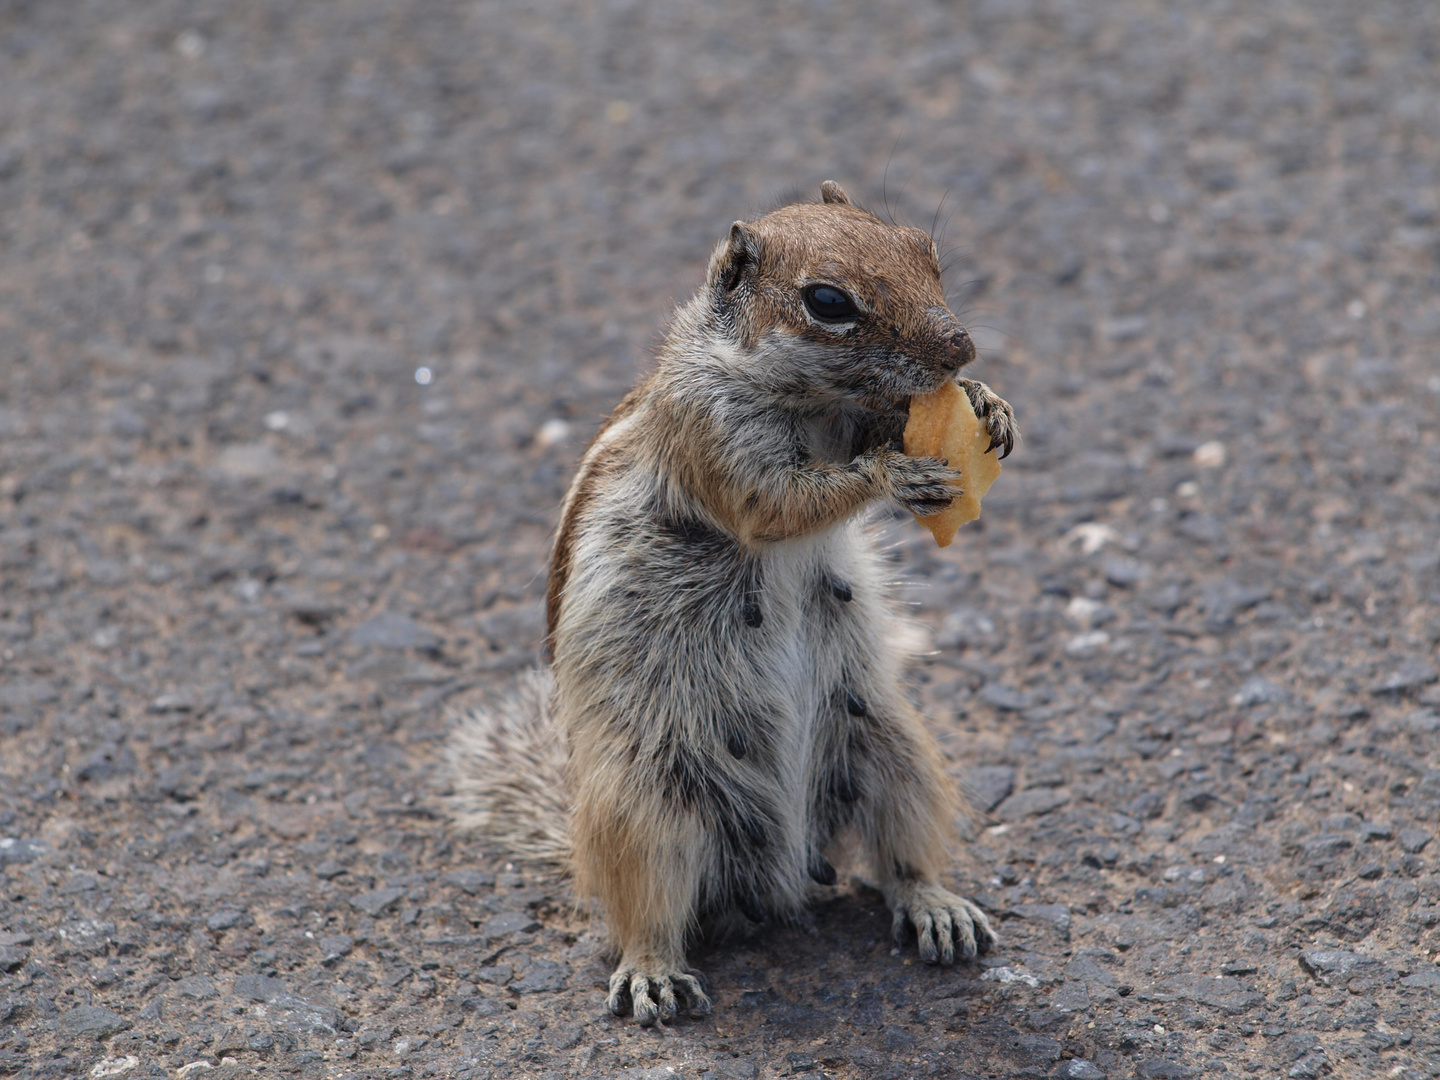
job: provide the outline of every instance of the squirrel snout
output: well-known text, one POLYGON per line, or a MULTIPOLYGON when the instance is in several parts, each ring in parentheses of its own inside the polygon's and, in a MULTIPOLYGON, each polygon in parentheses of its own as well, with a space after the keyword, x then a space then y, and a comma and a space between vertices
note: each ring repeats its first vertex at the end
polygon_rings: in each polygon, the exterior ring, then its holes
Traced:
POLYGON ((962 325, 949 337, 950 344, 957 358, 957 369, 973 362, 976 358, 976 350, 972 339, 967 330, 962 325))
POLYGON ((976 349, 969 333, 953 314, 947 308, 937 307, 929 309, 942 342, 946 348, 946 366, 952 370, 958 370, 976 359, 976 349))

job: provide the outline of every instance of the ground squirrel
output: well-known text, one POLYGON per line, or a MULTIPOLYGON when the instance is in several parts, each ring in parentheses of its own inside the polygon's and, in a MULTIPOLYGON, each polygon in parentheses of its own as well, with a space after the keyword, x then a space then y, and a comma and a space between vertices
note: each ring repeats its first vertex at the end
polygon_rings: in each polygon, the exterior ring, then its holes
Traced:
MULTIPOLYGON (((580 895, 600 900, 620 958, 610 982, 609 1008, 648 1024, 675 1017, 681 998, 695 1014, 711 1006, 685 956, 687 935, 792 914, 837 877, 830 860, 847 840, 866 856, 893 912, 897 940, 913 925, 923 960, 948 964, 996 941, 985 914, 939 884, 960 802, 931 737, 902 690, 905 626, 886 591, 887 569, 861 512, 882 500, 924 515, 956 496, 958 474, 939 460, 907 457, 897 450, 911 396, 936 389, 976 356, 970 337, 944 302, 937 248, 925 231, 883 223, 827 181, 819 203, 796 203, 732 227, 711 258, 704 286, 675 314, 653 372, 626 396, 590 444, 567 496, 552 556, 546 608, 553 671, 531 674, 505 706, 475 713, 456 732, 453 757, 462 816, 519 853, 564 862, 580 895)), ((980 382, 958 381, 1007 455, 1017 434, 1010 407, 980 382)))

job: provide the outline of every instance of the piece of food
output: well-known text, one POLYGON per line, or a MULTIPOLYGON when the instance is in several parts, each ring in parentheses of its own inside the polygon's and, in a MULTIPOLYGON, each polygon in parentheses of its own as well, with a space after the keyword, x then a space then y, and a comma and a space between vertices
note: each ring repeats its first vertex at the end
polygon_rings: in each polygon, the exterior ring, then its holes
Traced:
POLYGON ((947 547, 961 525, 980 516, 980 501, 1002 470, 996 451, 986 452, 991 440, 989 431, 975 415, 967 395, 957 384, 949 382, 933 393, 914 396, 911 401, 908 421, 903 436, 904 453, 910 456, 942 459, 961 473, 960 485, 964 494, 938 513, 916 518, 919 523, 931 531, 940 547, 947 547))

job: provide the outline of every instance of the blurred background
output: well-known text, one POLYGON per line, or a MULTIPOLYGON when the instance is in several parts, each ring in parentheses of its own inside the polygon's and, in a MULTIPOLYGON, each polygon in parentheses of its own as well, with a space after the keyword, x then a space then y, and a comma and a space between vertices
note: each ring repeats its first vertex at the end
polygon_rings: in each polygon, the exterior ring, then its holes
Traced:
MULTIPOLYGON (((888 988, 885 1009, 858 1006, 827 1066, 810 1040, 785 1042, 794 1014, 735 1013, 783 1053, 818 1054, 825 1068, 1038 1069, 1081 1057, 1166 1076, 1228 1060, 1291 1070, 1396 1062, 1435 1072, 1417 979, 1439 949, 1433 919, 1433 825, 1440 815, 1440 19, 1428 1, 1096 4, 1013 0, 900 3, 0 2, 0 1064, 60 1075, 96 1054, 55 1002, 113 1011, 131 1023, 109 1046, 161 1071, 228 1051, 318 1070, 327 1035, 272 1018, 229 1021, 231 975, 249 971, 335 1005, 343 1043, 367 1017, 431 1032, 417 1066, 457 1075, 540 1052, 536 1070, 605 1070, 683 1060, 672 1049, 600 1049, 588 930, 524 932, 517 973, 548 963, 576 974, 547 1014, 524 993, 519 1016, 568 1017, 577 1041, 536 1051, 523 1025, 479 1046, 474 936, 496 910, 540 910, 505 881, 444 882, 480 857, 445 838, 437 769, 446 710, 503 685, 537 660, 549 539, 578 452, 646 367, 669 310, 694 290, 730 222, 792 197, 815 198, 822 179, 892 219, 934 230, 946 252, 951 303, 981 344, 974 371, 1014 404, 1023 434, 984 516, 946 552, 901 520, 893 530, 897 560, 923 587, 905 593, 936 641, 916 690, 991 824, 961 882, 1007 916, 1008 962, 1040 974, 986 985, 971 1041, 945 1034, 946 1019, 888 988), (1314 1044, 1346 998, 1292 1005, 1302 948, 1360 946, 1391 974, 1368 991, 1369 1010, 1314 1044), (1259 1000, 1141 1002, 1112 986, 1204 974, 1248 958, 1259 1000), (1190 927, 1113 921, 1147 904, 1191 904, 1211 938, 1190 927), (1110 948, 1121 975, 1064 974, 1066 949, 1110 948), (160 975, 213 980, 141 1018, 166 990, 160 975), (1062 946, 1035 906, 1076 912, 1062 946), (472 936, 412 972, 423 942, 472 936), (81 948, 64 926, 97 920, 111 928, 81 948), (314 918, 354 953, 316 950, 314 918)), ((863 902, 842 908, 860 942, 781 937, 748 959, 713 958, 722 1000, 749 979, 780 980, 767 1002, 806 1002, 813 965, 864 981, 892 964, 863 902)))

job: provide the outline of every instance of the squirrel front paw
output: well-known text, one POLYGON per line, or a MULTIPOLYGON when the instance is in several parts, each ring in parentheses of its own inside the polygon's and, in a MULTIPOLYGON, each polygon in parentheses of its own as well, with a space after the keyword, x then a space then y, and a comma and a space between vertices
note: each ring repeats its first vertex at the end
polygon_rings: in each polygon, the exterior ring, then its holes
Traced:
POLYGON ((960 473, 942 461, 933 458, 908 456, 888 446, 865 455, 866 463, 882 482, 889 497, 915 515, 923 517, 942 511, 964 493, 959 486, 960 473))
POLYGON ((607 1006, 616 1017, 631 1014, 645 1027, 653 1025, 658 1021, 671 1022, 677 1014, 679 1006, 677 991, 686 1000, 691 1018, 697 1018, 711 1012, 711 1002, 703 990, 695 973, 684 970, 680 965, 646 960, 634 963, 623 960, 610 979, 607 1006))
POLYGON ((908 881, 897 887, 893 913, 893 934, 897 946, 902 944, 907 923, 915 927, 921 959, 928 964, 951 965, 955 959, 957 940, 963 958, 968 960, 988 950, 998 942, 998 937, 984 913, 973 903, 932 882, 908 881))
POLYGON ((987 452, 1003 446, 1000 458, 1008 457, 1019 434, 1011 406, 1003 399, 994 393, 985 383, 967 379, 960 379, 956 381, 968 397, 975 416, 985 423, 991 439, 987 452))

